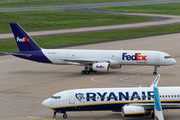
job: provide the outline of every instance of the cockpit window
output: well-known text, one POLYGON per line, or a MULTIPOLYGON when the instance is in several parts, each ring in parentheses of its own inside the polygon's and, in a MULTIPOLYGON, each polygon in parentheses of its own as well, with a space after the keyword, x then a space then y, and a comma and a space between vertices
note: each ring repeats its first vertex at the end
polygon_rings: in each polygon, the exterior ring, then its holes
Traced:
POLYGON ((59 99, 62 97, 60 96, 53 96, 50 98, 59 99))
POLYGON ((168 59, 169 58, 173 58, 170 56, 164 56, 164 58, 168 59))

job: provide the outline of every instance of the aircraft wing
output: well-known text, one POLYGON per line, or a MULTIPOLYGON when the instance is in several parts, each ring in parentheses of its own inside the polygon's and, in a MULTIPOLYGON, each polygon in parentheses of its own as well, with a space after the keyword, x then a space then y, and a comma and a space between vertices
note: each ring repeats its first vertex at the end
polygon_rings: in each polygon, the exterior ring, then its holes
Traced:
MULTIPOLYGON (((152 103, 131 103, 128 105, 137 106, 142 106, 146 109, 154 109, 154 101, 149 101, 152 103)), ((180 108, 180 104, 178 103, 161 103, 163 109, 168 109, 172 108, 177 107, 179 106, 180 108)), ((163 102, 163 101, 162 100, 162 102, 163 102)))
POLYGON ((80 59, 82 60, 76 59, 60 59, 68 62, 75 62, 83 64, 92 64, 96 62, 108 62, 109 64, 109 61, 96 60, 88 59, 80 59))

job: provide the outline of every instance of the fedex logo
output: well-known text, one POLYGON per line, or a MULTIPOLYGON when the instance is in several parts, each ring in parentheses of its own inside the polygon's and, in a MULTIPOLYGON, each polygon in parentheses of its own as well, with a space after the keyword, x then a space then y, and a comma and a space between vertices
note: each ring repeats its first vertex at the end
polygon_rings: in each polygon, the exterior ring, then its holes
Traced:
POLYGON ((147 55, 143 55, 145 56, 141 55, 141 53, 135 53, 135 55, 127 55, 127 53, 123 53, 122 56, 122 60, 126 60, 125 59, 129 61, 132 60, 133 61, 135 60, 140 61, 144 61, 142 60, 147 61, 146 56, 147 58, 147 55))
POLYGON ((28 41, 30 40, 25 37, 21 38, 17 37, 17 42, 30 42, 28 41))
POLYGON ((106 68, 102 65, 96 65, 96 68, 106 68))

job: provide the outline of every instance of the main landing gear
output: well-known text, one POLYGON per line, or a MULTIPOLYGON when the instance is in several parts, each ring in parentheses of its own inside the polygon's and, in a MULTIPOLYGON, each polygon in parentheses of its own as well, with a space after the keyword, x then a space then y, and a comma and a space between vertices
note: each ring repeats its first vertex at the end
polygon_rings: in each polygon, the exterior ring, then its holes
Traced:
POLYGON ((85 65, 84 68, 86 70, 82 70, 81 73, 82 74, 90 74, 92 72, 96 73, 98 71, 93 71, 91 66, 85 65))
POLYGON ((157 67, 161 67, 159 66, 154 66, 154 70, 153 74, 156 75, 157 73, 157 67))

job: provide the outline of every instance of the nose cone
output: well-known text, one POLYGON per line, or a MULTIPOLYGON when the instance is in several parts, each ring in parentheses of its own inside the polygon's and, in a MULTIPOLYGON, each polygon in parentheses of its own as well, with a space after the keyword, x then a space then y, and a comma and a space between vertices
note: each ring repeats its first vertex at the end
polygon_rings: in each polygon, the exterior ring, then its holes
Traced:
POLYGON ((171 62, 172 64, 176 64, 176 60, 174 58, 171 62))
POLYGON ((47 99, 43 101, 42 104, 44 106, 49 108, 50 106, 50 101, 51 100, 47 99))

